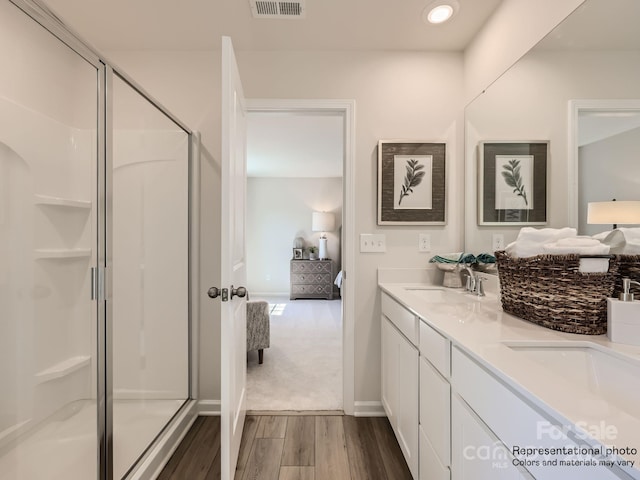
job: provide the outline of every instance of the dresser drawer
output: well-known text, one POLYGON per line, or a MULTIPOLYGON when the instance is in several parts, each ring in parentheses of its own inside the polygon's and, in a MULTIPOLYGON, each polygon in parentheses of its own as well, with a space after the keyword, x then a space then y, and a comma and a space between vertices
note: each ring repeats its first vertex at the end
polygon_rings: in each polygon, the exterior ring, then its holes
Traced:
POLYGON ((315 274, 322 273, 327 274, 330 276, 332 272, 332 265, 331 261, 313 261, 304 260, 300 261, 291 261, 291 274, 306 273, 315 274))
POLYGON ((305 294, 312 294, 325 296, 332 293, 332 285, 310 285, 296 284, 291 287, 292 294, 298 294, 296 295, 305 294))
POLYGON ((332 283, 330 274, 314 273, 291 273, 291 280, 292 284, 321 285, 327 285, 332 283))

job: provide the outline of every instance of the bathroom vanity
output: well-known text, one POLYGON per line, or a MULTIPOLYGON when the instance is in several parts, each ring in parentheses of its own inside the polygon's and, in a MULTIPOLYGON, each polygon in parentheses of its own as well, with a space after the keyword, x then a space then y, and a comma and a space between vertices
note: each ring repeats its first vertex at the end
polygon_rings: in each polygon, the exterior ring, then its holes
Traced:
POLYGON ((427 283, 397 283, 379 274, 382 344, 382 402, 414 479, 427 480, 566 479, 640 479, 638 450, 640 446, 640 348, 610 343, 605 336, 585 336, 552 331, 502 312, 494 286, 484 298, 468 294, 462 289, 449 289, 427 283))

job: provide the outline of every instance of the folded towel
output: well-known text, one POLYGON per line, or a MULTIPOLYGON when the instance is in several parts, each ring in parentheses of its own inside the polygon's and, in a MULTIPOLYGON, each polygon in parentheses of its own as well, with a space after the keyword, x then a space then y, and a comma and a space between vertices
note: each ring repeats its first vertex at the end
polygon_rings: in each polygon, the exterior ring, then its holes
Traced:
POLYGON ((478 263, 496 263, 496 259, 493 255, 486 253, 482 253, 476 256, 478 263))
POLYGON ((615 254, 626 254, 635 255, 640 254, 640 228, 630 228, 622 227, 609 232, 608 235, 601 242, 610 246, 610 253, 615 254))
POLYGON ((528 241, 538 243, 548 243, 559 240, 563 238, 576 237, 578 231, 574 228, 566 227, 558 229, 552 228, 544 228, 538 229, 531 227, 522 227, 519 233, 516 241, 528 241))
POLYGON ((462 252, 457 253, 453 253, 440 255, 436 255, 429 260, 429 263, 442 263, 451 264, 466 263, 470 264, 472 263, 476 263, 476 257, 472 254, 466 254, 462 252))
POLYGON ((431 263, 459 263, 464 254, 461 252, 457 252, 455 253, 451 253, 433 256, 429 261, 431 263))
POLYGON ((553 254, 569 254, 592 255, 603 255, 608 254, 610 249, 609 246, 596 241, 597 245, 560 245, 558 242, 554 243, 544 244, 543 249, 544 253, 553 254))
POLYGON ((505 251, 514 257, 525 258, 534 256, 545 253, 543 245, 549 243, 553 243, 563 239, 577 236, 577 229, 568 227, 559 229, 549 228, 538 229, 531 227, 523 227, 520 231, 516 240, 505 247, 505 251))

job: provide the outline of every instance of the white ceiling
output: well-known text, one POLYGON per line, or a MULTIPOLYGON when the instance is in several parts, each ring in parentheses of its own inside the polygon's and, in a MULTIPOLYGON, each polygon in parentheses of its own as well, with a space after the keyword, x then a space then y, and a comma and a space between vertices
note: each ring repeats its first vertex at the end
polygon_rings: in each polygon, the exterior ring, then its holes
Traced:
POLYGON ((640 35, 638 31, 638 22, 640 18, 640 0, 589 0, 583 4, 539 43, 535 48, 547 50, 567 49, 578 50, 623 50, 640 49, 640 35))
POLYGON ((231 36, 236 50, 437 50, 460 51, 464 49, 502 0, 459 0, 459 11, 452 21, 442 25, 427 25, 422 20, 422 10, 434 0, 306 0, 306 17, 302 19, 253 19, 248 0, 42 0, 66 23, 101 51, 132 50, 202 50, 219 48, 221 35, 231 36))

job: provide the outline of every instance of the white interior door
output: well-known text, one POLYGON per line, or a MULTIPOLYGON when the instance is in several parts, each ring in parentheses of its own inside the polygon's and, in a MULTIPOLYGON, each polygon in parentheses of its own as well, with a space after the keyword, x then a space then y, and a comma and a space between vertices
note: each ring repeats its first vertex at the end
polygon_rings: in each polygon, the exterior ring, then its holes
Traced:
POLYGON ((234 476, 246 412, 246 298, 243 294, 246 277, 245 238, 246 156, 246 107, 231 39, 223 36, 222 41, 222 157, 221 180, 222 189, 221 240, 221 368, 221 480, 231 480, 234 476))

